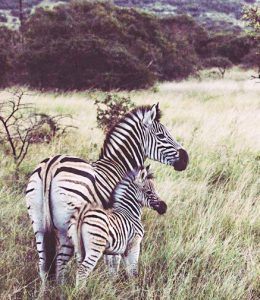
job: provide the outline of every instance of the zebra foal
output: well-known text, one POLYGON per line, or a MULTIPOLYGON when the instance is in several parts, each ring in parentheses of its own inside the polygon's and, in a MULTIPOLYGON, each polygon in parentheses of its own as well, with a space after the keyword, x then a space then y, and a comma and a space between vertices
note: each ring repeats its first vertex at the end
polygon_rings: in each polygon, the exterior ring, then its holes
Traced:
POLYGON ((155 191, 150 171, 149 167, 140 167, 129 173, 116 185, 111 197, 112 208, 108 210, 98 207, 92 204, 87 204, 77 210, 77 212, 72 216, 69 227, 68 234, 71 239, 75 249, 78 265, 76 284, 78 285, 83 282, 94 268, 103 254, 112 255, 121 255, 125 263, 127 275, 130 277, 138 275, 138 260, 140 251, 140 247, 144 232, 141 220, 141 207, 149 207, 154 209, 160 214, 166 213, 167 207, 166 203, 160 200, 155 191))

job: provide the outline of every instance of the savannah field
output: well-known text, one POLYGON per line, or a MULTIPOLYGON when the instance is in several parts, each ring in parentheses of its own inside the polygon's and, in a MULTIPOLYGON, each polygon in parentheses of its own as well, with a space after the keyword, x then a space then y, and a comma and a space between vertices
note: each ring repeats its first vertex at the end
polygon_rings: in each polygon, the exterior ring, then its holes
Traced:
MULTIPOLYGON (((130 92, 129 95, 136 105, 159 103, 163 114, 162 123, 166 125, 174 137, 181 142, 190 155, 190 163, 186 171, 176 172, 170 167, 155 162, 151 163, 156 177, 155 181, 160 197, 168 203, 168 212, 161 217, 153 211, 145 210, 142 218, 146 232, 140 258, 140 273, 138 279, 126 281, 123 271, 117 279, 110 279, 102 261, 87 281, 85 290, 79 291, 74 287, 75 277, 75 260, 71 261, 67 274, 69 283, 61 290, 68 299, 90 299, 94 300, 131 299, 181 300, 188 299, 260 299, 260 216, 259 177, 260 147, 260 83, 249 79, 252 73, 234 69, 227 72, 225 80, 204 78, 200 81, 191 79, 177 83, 161 83, 154 89, 130 92)), ((15 182, 12 178, 13 166, 11 158, 0 152, 1 167, 0 172, 0 271, 0 299, 37 299, 40 287, 40 282, 37 270, 37 256, 32 228, 27 213, 23 191, 28 175, 40 160, 58 153, 76 155, 90 161, 97 159, 104 137, 103 132, 96 126, 96 110, 92 100, 96 97, 102 96, 102 92, 45 93, 28 91, 23 100, 36 104, 38 110, 51 114, 64 113, 73 115, 72 123, 79 128, 71 130, 69 134, 48 144, 32 145, 26 158, 20 167, 20 180, 15 182)), ((45 299, 57 299, 61 292, 59 287, 50 287, 45 299)), ((8 97, 7 91, 0 91, 0 101, 8 97)))

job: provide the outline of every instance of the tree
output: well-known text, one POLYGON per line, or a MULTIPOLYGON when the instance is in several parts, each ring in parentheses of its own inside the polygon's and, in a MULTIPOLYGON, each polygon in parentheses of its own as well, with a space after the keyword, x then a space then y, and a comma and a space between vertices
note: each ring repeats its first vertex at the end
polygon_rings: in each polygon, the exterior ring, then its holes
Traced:
POLYGON ((36 130, 38 130, 41 125, 39 121, 35 118, 32 112, 32 106, 29 104, 22 104, 22 98, 25 92, 21 91, 15 91, 13 94, 13 98, 7 100, 0 103, 0 117, 1 129, 0 133, 1 139, 4 149, 6 153, 11 155, 16 166, 16 174, 19 167, 26 155, 28 151, 30 144, 31 137, 36 130))
POLYGON ((19 0, 19 15, 20 25, 22 29, 23 23, 23 0, 19 0))
POLYGON ((186 48, 190 44, 182 35, 182 40, 171 41, 162 29, 159 18, 133 9, 122 9, 105 2, 92 2, 74 2, 48 10, 38 9, 24 24, 24 51, 20 61, 24 62, 28 74, 27 83, 33 87, 47 89, 57 88, 63 90, 96 88, 104 90, 123 89, 127 90, 145 88, 154 84, 156 80, 166 80, 181 79, 190 75, 194 70, 194 51, 187 51, 183 54, 183 44, 186 48))
POLYGON ((226 58, 224 57, 219 56, 217 57, 213 57, 205 59, 202 63, 202 66, 205 68, 217 68, 222 78, 224 78, 224 75, 226 71, 226 69, 232 67, 232 62, 226 58))
POLYGON ((185 15, 179 15, 177 16, 172 16, 161 18, 160 22, 163 30, 167 35, 171 42, 175 43, 177 41, 183 41, 184 37, 187 42, 186 49, 188 45, 188 47, 190 52, 193 52, 200 56, 205 56, 207 51, 207 47, 206 47, 209 37, 207 31, 201 26, 197 23, 195 21, 192 17, 185 15))
MULTIPOLYGON (((256 61, 256 65, 258 68, 258 73, 260 78, 260 7, 256 5, 252 5, 254 6, 246 6, 244 7, 243 18, 251 28, 250 35, 251 33, 252 38, 256 41, 256 45, 252 51, 250 52, 252 53, 253 52, 255 56, 256 61)), ((252 58, 252 54, 251 53, 251 58, 252 58)))
POLYGON ((8 79, 12 66, 13 50, 12 48, 13 32, 7 28, 3 26, 4 27, 0 27, 0 86, 4 86, 8 83, 8 79))
POLYGON ((245 20, 252 29, 252 34, 256 36, 256 35, 260 33, 260 7, 256 5, 254 7, 254 5, 252 6, 246 6, 244 7, 243 16, 242 18, 245 20))
POLYGON ((68 128, 73 126, 61 125, 60 120, 68 116, 62 115, 53 116, 53 117, 43 114, 36 113, 34 105, 22 102, 25 92, 21 90, 17 90, 11 93, 12 97, 0 102, 0 145, 6 154, 11 156, 15 165, 15 175, 17 179, 19 167, 28 153, 28 150, 31 144, 42 142, 48 142, 53 138, 64 134, 68 128))
POLYGON ((238 64, 242 62, 243 57, 249 53, 252 46, 253 46, 254 42, 251 37, 247 34, 246 34, 241 35, 233 37, 235 36, 232 34, 219 34, 210 38, 207 45, 208 51, 208 56, 211 57, 216 56, 220 56, 228 58, 233 64, 238 64))
POLYGON ((243 58, 242 62, 242 66, 246 68, 253 68, 257 67, 258 69, 258 73, 260 76, 260 52, 257 51, 257 49, 251 49, 251 51, 243 58))

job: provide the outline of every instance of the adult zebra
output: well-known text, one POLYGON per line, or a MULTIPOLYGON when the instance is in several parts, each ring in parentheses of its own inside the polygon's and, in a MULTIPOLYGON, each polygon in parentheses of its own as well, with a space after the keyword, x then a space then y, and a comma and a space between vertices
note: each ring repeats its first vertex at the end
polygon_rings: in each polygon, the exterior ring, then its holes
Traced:
MULTIPOLYGON (((26 200, 35 235, 37 249, 39 256, 39 269, 41 278, 44 284, 47 275, 52 276, 56 274, 56 280, 62 280, 63 269, 73 253, 73 247, 67 236, 68 223, 75 210, 75 206, 82 205, 87 202, 96 203, 106 208, 109 207, 109 201, 110 195, 118 182, 124 177, 127 172, 143 165, 147 157, 165 164, 173 166, 175 170, 181 171, 186 169, 188 162, 188 155, 181 145, 172 138, 168 130, 160 122, 160 114, 159 105, 138 107, 124 116, 107 135, 99 158, 95 163, 89 163, 77 157, 59 155, 46 159, 40 163, 30 177, 26 192, 26 200), (56 266, 52 261, 56 260, 56 266)), ((113 271, 114 263, 108 260, 111 265, 113 271)))

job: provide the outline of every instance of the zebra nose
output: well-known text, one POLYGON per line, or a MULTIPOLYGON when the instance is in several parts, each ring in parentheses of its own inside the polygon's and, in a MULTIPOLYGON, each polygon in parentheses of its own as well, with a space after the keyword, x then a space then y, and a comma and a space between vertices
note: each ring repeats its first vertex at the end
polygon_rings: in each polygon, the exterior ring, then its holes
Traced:
POLYGON ((164 214, 167 210, 167 204, 163 201, 153 201, 155 202, 151 203, 151 207, 155 210, 160 214, 164 214))
POLYGON ((185 170, 187 166, 189 161, 189 157, 187 151, 183 149, 179 149, 178 152, 179 152, 179 156, 178 160, 174 163, 174 166, 173 164, 175 170, 177 171, 181 171, 185 170))

